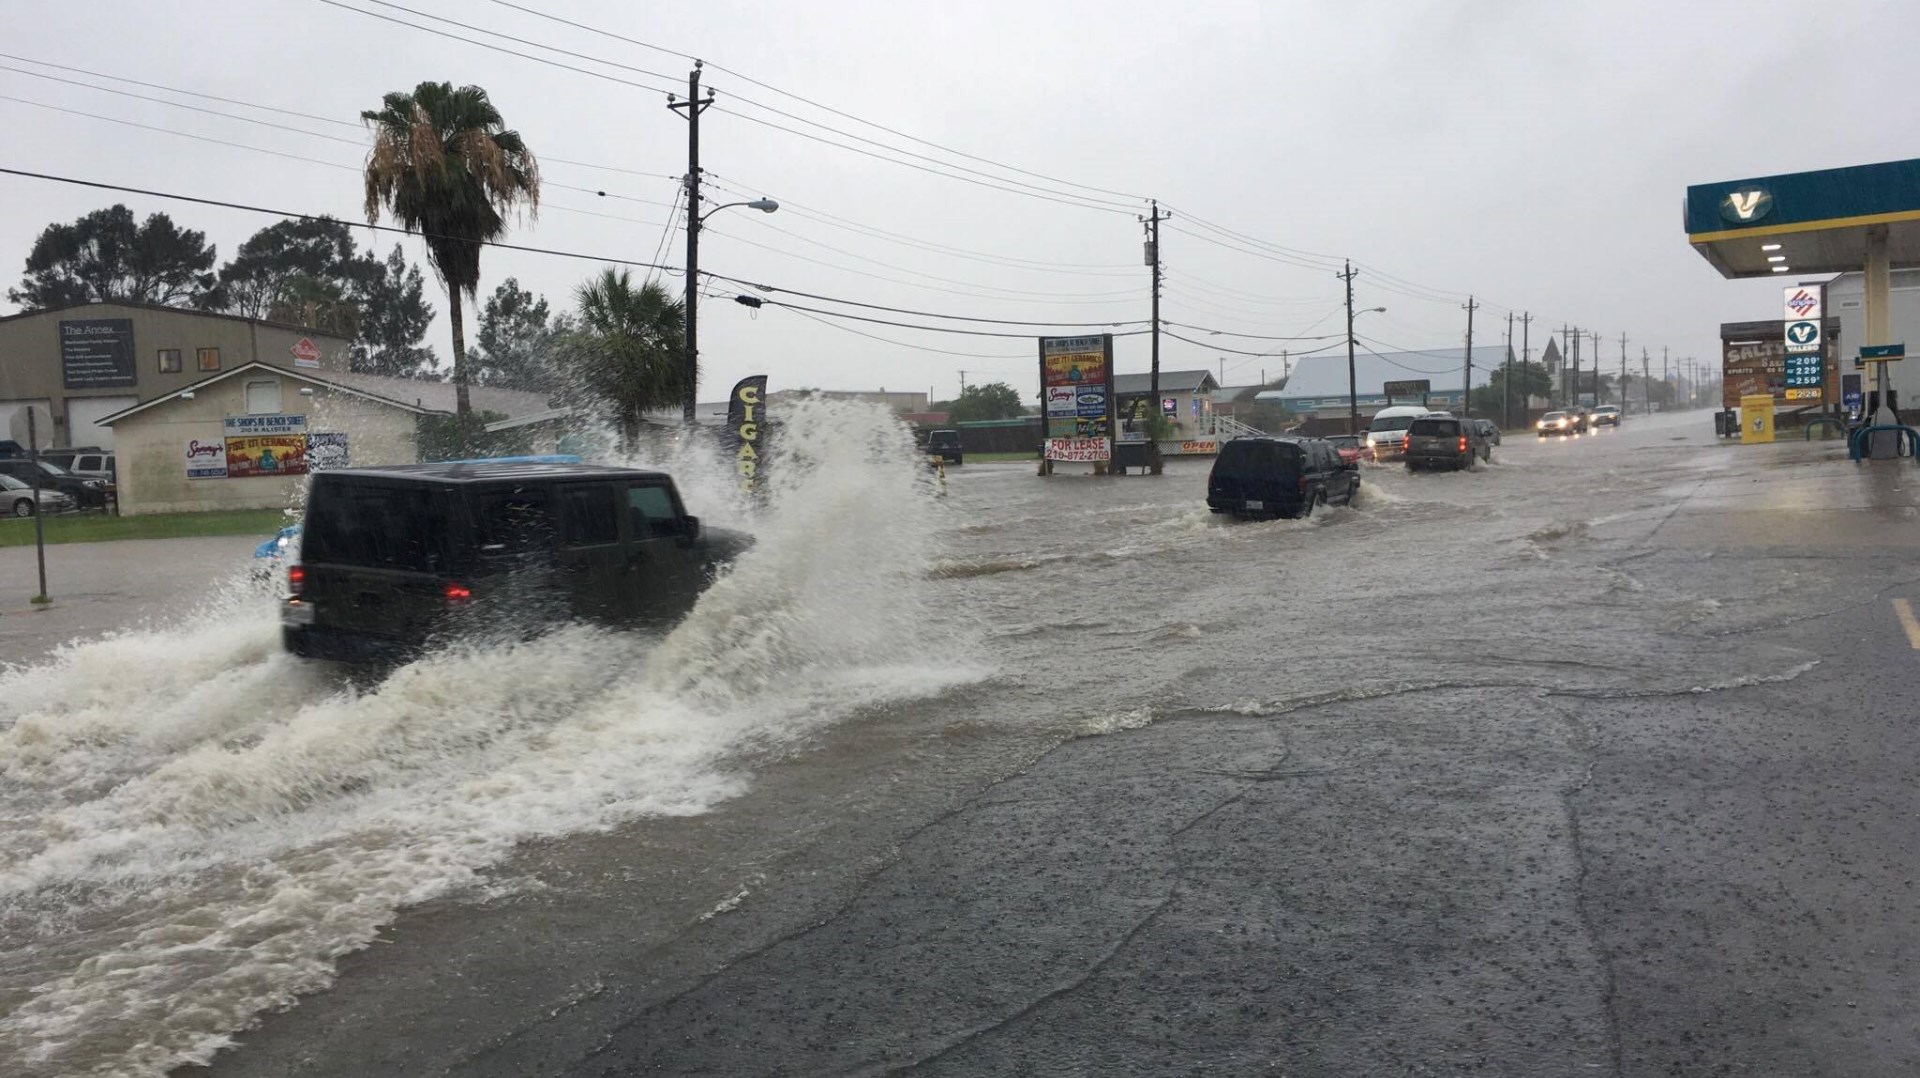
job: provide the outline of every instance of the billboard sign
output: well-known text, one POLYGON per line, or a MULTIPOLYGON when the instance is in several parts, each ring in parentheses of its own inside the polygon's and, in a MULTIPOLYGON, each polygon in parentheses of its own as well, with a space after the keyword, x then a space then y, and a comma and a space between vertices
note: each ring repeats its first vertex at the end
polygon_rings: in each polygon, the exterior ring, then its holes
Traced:
POLYGON ((1816 353, 1821 349, 1822 339, 1820 324, 1815 320, 1785 322, 1785 347, 1788 354, 1816 353))
POLYGON ((85 389, 135 386, 137 382, 132 319, 78 319, 59 322, 63 385, 67 389, 85 389))
POLYGON ((304 433, 243 436, 229 436, 225 439, 226 475, 231 478, 264 476, 269 477, 304 475, 308 472, 306 460, 307 437, 304 433))
POLYGON ((1430 379, 1416 379, 1414 380, 1388 381, 1384 383, 1383 390, 1387 398, 1400 398, 1423 397, 1431 392, 1430 379))
POLYGON ((1795 285, 1784 288, 1783 319, 1789 322, 1813 321, 1818 322, 1823 316, 1823 287, 1815 285, 1795 285))
POLYGON ((229 437, 271 435, 299 435, 304 437, 307 432, 307 416, 295 414, 260 414, 254 415, 226 415, 223 422, 224 434, 229 437))
POLYGON ((227 477, 227 459, 225 441, 218 439, 205 440, 199 439, 189 439, 185 444, 185 465, 187 479, 218 479, 227 477))
POLYGON ((1040 338, 1038 343, 1041 389, 1046 407, 1046 459, 1066 461, 1105 461, 1111 458, 1113 408, 1112 335, 1040 338))
POLYGON ((309 471, 316 472, 332 468, 346 468, 350 464, 348 434, 344 432, 311 432, 307 438, 307 466, 309 471))

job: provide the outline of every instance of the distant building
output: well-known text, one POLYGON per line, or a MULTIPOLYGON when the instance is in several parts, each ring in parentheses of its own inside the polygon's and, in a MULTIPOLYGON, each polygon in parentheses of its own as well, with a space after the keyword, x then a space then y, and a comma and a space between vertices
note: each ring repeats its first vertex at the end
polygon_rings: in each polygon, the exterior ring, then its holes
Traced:
POLYGON ((26 412, 35 408, 39 443, 44 447, 93 445, 114 448, 114 434, 100 419, 177 391, 211 376, 253 363, 281 369, 342 374, 349 372, 351 339, 328 331, 225 314, 138 303, 82 303, 0 317, 0 438, 27 443, 26 412))
MULTIPOLYGON (((1177 437, 1184 438, 1201 431, 1211 431, 1215 392, 1219 387, 1212 371, 1200 370, 1161 370, 1158 377, 1160 400, 1157 405, 1159 413, 1175 423, 1177 437)), ((1151 401, 1152 377, 1151 372, 1114 375, 1115 404, 1120 422, 1119 433, 1124 437, 1144 416, 1153 414, 1155 404, 1151 401)))
MULTIPOLYGON (((455 385, 339 371, 286 370, 254 361, 208 375, 184 387, 103 417, 100 424, 112 434, 117 462, 117 500, 122 514, 229 509, 294 507, 307 474, 328 467, 415 463, 419 456, 418 419, 455 414, 455 385)), ((474 412, 537 417, 549 408, 546 396, 536 393, 472 385, 471 401, 474 412)))
POLYGON ((797 389, 771 392, 766 395, 770 404, 808 397, 836 400, 858 401, 880 405, 894 411, 919 413, 928 411, 930 407, 930 393, 921 391, 889 391, 882 389, 871 391, 841 391, 797 389))
MULTIPOLYGON (((1389 405, 1427 405, 1438 410, 1458 410, 1462 405, 1462 386, 1466 373, 1466 348, 1380 353, 1361 350, 1354 358, 1354 395, 1363 418, 1389 405), (1389 384, 1423 381, 1429 384, 1428 392, 1388 394, 1389 384)), ((1338 419, 1348 415, 1350 404, 1348 357, 1343 353, 1305 356, 1296 360, 1286 387, 1261 393, 1257 399, 1276 401, 1294 413, 1315 418, 1338 419)), ((1472 385, 1477 388, 1489 384, 1492 370, 1510 357, 1504 344, 1476 345, 1473 351, 1472 385)))

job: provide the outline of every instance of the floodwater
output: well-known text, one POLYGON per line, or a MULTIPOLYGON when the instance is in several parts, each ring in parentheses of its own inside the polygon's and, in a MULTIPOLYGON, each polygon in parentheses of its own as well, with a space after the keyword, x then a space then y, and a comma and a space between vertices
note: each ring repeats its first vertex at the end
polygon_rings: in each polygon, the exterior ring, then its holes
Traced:
POLYGON ((790 421, 805 458, 777 460, 775 491, 764 507, 740 503, 719 466, 672 461, 695 513, 758 534, 759 545, 664 639, 573 628, 515 646, 436 653, 369 687, 280 654, 271 595, 242 586, 171 625, 67 646, 43 663, 0 674, 0 990, 0 1074, 154 1074, 211 1057, 262 1015, 329 987, 339 957, 364 947, 409 907, 434 899, 479 901, 516 883, 502 867, 519 844, 708 813, 752 788, 756 770, 777 759, 804 768, 814 739, 837 725, 881 713, 908 736, 967 714, 981 739, 1088 736, 1206 711, 1274 716, 1321 703, 1484 684, 1604 696, 1718 687, 1795 675, 1782 655, 1718 653, 1708 638, 1819 594, 1822 570, 1762 590, 1706 557, 1684 587, 1649 587, 1593 537, 1596 528, 1653 530, 1702 483, 1737 466, 1698 413, 1648 418, 1573 441, 1514 438, 1472 473, 1414 475, 1369 465, 1360 501, 1297 521, 1233 522, 1205 510, 1203 462, 1173 462, 1164 478, 1035 477, 1031 464, 967 465, 935 483, 887 417, 848 406, 803 406, 790 421), (1695 635, 1701 649, 1649 646, 1695 635))

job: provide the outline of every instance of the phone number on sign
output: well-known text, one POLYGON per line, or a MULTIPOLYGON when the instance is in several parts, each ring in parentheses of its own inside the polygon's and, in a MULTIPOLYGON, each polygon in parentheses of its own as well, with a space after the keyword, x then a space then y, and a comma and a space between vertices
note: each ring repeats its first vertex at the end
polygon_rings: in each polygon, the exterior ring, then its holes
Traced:
POLYGON ((1058 461, 1105 461, 1110 459, 1110 449, 1106 438, 1097 439, 1050 439, 1046 444, 1046 459, 1058 461))

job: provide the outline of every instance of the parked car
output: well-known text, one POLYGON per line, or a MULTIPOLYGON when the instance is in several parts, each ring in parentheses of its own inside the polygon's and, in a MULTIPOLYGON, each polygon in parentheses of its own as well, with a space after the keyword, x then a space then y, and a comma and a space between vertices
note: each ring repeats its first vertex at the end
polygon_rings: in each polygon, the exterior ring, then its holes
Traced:
POLYGON ((1342 461, 1348 463, 1357 463, 1362 459, 1365 453, 1362 436, 1356 435, 1334 435, 1326 439, 1335 449, 1342 461))
POLYGON ((963 465, 963 454, 959 432, 955 430, 934 430, 929 434, 926 446, 927 455, 941 457, 945 462, 957 465, 963 465))
POLYGON ((79 447, 40 453, 40 459, 53 464, 79 477, 101 479, 112 485, 117 477, 115 456, 113 452, 94 447, 79 447))
POLYGON ((13 516, 23 518, 33 517, 36 511, 49 514, 73 510, 75 504, 70 497, 54 489, 43 487, 36 492, 31 485, 4 473, 0 473, 0 507, 13 516))
POLYGON ((1310 515, 1316 506, 1351 502, 1361 483, 1357 463, 1343 461, 1330 441, 1307 438, 1239 437, 1222 445, 1208 478, 1207 503, 1212 512, 1249 516, 1299 517, 1310 515))
POLYGON ((1490 445, 1497 446, 1501 444, 1502 434, 1499 426, 1489 419, 1476 419, 1471 422, 1482 438, 1487 441, 1490 445))
POLYGON ((1616 427, 1621 423, 1622 413, 1620 407, 1613 405, 1599 405, 1591 411, 1591 422, 1592 426, 1607 425, 1616 427))
POLYGON ((69 497, 79 508, 97 508, 105 505, 108 483, 104 480, 73 475, 57 465, 28 458, 0 458, 0 474, 6 474, 25 483, 38 486, 55 490, 69 497))
POLYGON ((1390 459, 1398 456, 1404 448, 1407 429, 1414 420, 1424 415, 1430 414, 1432 410, 1423 406, 1396 406, 1382 409, 1371 418, 1364 443, 1376 460, 1390 459))
POLYGON ((1571 413, 1563 411, 1546 412, 1537 422, 1536 429, 1539 437, 1544 438, 1550 435, 1570 435, 1579 433, 1578 419, 1571 413))
POLYGON ((1445 467, 1457 470, 1470 469, 1478 460, 1490 460, 1491 448, 1472 421, 1448 415, 1428 415, 1416 419, 1409 427, 1404 453, 1407 469, 1411 471, 1434 467, 1445 467))
POLYGON ((561 622, 583 620, 614 626, 665 627, 686 613, 718 571, 753 542, 744 534, 706 526, 685 510, 671 477, 659 472, 578 464, 527 462, 472 462, 329 470, 313 475, 301 530, 299 560, 287 567, 287 597, 281 607, 284 646, 298 656, 380 664, 406 660, 437 639, 495 633, 523 635, 561 622))

